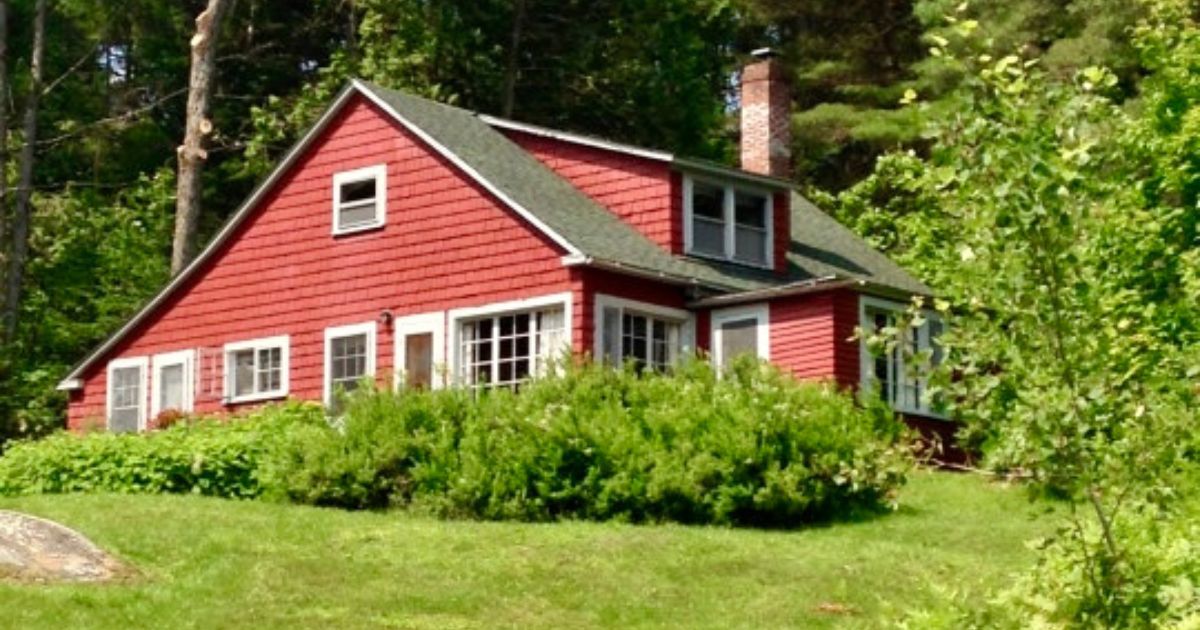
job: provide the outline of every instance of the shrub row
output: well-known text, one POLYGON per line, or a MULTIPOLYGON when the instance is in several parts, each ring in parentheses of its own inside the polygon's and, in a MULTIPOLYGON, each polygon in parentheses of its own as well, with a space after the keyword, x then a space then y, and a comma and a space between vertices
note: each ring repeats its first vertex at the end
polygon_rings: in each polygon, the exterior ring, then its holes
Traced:
POLYGON ((223 425, 208 422, 178 426, 144 436, 59 436, 47 441, 19 445, 0 459, 0 493, 86 491, 196 492, 235 497, 267 497, 301 503, 357 509, 410 506, 450 517, 529 520, 584 519, 787 526, 886 507, 910 465, 900 438, 900 425, 887 410, 875 405, 858 406, 847 396, 826 385, 799 383, 769 367, 746 361, 720 378, 706 363, 694 362, 664 376, 585 365, 568 368, 565 374, 527 384, 520 393, 453 391, 394 393, 363 388, 346 402, 341 418, 325 423, 318 408, 297 404, 267 410, 247 420, 223 425))
POLYGON ((0 495, 85 492, 146 493, 190 493, 231 498, 256 498, 264 492, 260 474, 269 451, 283 442, 285 436, 297 427, 325 424, 320 406, 292 403, 268 408, 243 421, 195 420, 178 422, 169 428, 144 434, 115 434, 99 432, 80 434, 61 432, 39 440, 11 443, 0 459, 0 495))

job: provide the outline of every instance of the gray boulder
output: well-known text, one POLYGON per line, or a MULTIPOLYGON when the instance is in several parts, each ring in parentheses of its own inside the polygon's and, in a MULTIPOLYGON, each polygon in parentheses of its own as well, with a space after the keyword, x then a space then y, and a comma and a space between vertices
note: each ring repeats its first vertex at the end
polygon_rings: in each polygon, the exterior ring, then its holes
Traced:
POLYGON ((91 582, 109 580, 125 572, 124 566, 81 534, 54 522, 15 512, 0 510, 0 578, 39 581, 91 582))

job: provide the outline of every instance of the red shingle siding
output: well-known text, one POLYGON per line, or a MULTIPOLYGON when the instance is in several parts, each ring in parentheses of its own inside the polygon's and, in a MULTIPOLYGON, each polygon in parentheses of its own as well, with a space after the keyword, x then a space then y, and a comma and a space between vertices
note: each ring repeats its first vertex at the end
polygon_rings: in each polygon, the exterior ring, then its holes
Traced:
MULTIPOLYGON (((71 397, 68 422, 73 428, 105 413, 106 363, 113 358, 205 347, 217 351, 227 342, 290 334, 290 394, 295 398, 320 399, 323 393, 324 328, 376 320, 384 308, 399 316, 569 291, 582 292, 579 280, 559 262, 564 252, 379 110, 358 99, 344 110, 215 257, 162 307, 85 375, 84 389, 71 397), (388 201, 386 226, 375 231, 337 237, 331 235, 332 178, 334 173, 387 162, 388 201)), ((381 325, 377 328, 377 372, 383 375, 392 369, 394 351, 391 332, 381 325)), ((196 408, 204 413, 224 409, 215 397, 197 398, 196 408)))
POLYGON ((680 189, 667 163, 513 130, 502 130, 510 138, 598 203, 612 211, 662 247, 676 253, 682 252, 681 207, 673 200, 681 196, 680 189))
POLYGON ((858 320, 857 295, 849 291, 833 291, 829 292, 783 298, 772 301, 770 305, 770 349, 772 362, 790 371, 799 378, 812 379, 831 379, 846 387, 855 387, 859 380, 858 343, 847 340, 852 336, 858 320))

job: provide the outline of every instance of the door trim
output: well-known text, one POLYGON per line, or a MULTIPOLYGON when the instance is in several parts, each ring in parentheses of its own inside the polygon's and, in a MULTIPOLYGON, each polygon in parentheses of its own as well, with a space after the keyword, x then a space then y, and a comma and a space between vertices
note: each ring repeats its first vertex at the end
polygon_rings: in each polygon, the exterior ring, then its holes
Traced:
POLYGON ((406 339, 407 335, 428 333, 432 335, 432 362, 431 389, 440 389, 446 386, 449 375, 446 359, 445 331, 446 315, 445 310, 399 317, 395 319, 393 331, 394 355, 394 387, 398 390, 403 387, 403 374, 406 363, 406 339))

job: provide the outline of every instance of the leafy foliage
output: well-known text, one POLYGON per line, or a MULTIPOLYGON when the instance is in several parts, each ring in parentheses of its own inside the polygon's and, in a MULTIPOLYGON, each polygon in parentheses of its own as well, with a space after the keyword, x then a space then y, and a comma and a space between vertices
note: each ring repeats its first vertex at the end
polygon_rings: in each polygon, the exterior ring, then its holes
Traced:
POLYGON ((263 490, 260 470, 273 445, 278 443, 290 432, 323 421, 323 410, 317 405, 295 404, 268 408, 251 418, 232 421, 206 420, 178 423, 169 428, 144 434, 93 433, 82 435, 63 432, 37 441, 12 443, 0 459, 0 495, 85 492, 148 493, 188 493, 243 499, 257 498, 263 490))
POLYGON ((465 390, 393 393, 364 388, 349 399, 343 416, 331 426, 318 406, 302 405, 269 408, 245 421, 180 423, 146 435, 61 435, 15 445, 0 460, 0 494, 103 491, 132 492, 191 492, 241 498, 266 496, 302 503, 360 509, 412 504, 446 516, 544 521, 565 518, 781 526, 826 520, 887 508, 910 467, 897 422, 884 407, 862 408, 830 386, 799 383, 773 369, 747 360, 721 379, 707 364, 697 362, 672 375, 644 375, 589 365, 569 368, 564 376, 536 380, 516 395, 506 390, 475 395, 465 390))

